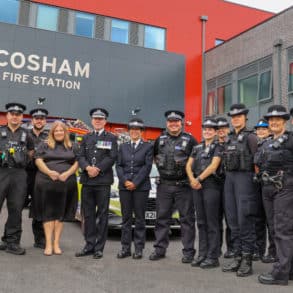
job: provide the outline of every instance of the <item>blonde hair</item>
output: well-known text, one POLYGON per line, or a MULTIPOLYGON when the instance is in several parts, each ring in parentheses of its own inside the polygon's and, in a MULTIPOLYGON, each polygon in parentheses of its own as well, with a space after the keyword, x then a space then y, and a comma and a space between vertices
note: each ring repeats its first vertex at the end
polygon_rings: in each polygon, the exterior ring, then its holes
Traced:
POLYGON ((65 148, 67 149, 72 147, 72 144, 69 137, 69 133, 67 127, 63 122, 59 121, 55 121, 52 125, 50 131, 49 130, 48 141, 48 146, 52 149, 54 149, 56 144, 56 141, 54 137, 54 133, 55 129, 59 126, 64 130, 64 139, 63 143, 65 148))

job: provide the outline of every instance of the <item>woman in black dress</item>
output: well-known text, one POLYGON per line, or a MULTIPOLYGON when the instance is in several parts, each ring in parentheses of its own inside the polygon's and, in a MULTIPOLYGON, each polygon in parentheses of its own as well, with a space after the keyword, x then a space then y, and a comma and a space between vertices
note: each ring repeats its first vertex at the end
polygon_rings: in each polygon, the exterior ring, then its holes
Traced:
POLYGON ((48 142, 41 144, 35 155, 36 160, 36 164, 39 169, 36 176, 35 193, 39 196, 35 198, 32 204, 32 211, 35 219, 43 222, 45 234, 46 242, 44 253, 46 255, 58 254, 62 254, 59 244, 60 238, 62 232, 64 220, 73 220, 75 215, 77 202, 77 186, 75 173, 78 167, 75 154, 71 143, 69 137, 68 131, 65 124, 60 121, 53 122, 53 124, 49 133, 48 142))

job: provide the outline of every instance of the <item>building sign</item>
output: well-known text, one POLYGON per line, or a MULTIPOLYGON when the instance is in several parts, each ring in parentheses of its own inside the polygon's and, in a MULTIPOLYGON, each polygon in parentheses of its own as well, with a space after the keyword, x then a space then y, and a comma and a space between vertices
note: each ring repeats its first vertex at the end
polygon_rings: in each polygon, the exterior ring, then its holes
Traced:
POLYGON ((61 59, 57 57, 51 57, 34 54, 25 54, 19 51, 15 52, 10 52, 7 50, 0 48, 0 72, 1 80, 12 83, 18 83, 35 85, 53 88, 59 88, 71 90, 80 90, 82 85, 82 79, 90 79, 90 62, 85 62, 83 63, 77 60, 72 61, 68 59, 61 59))

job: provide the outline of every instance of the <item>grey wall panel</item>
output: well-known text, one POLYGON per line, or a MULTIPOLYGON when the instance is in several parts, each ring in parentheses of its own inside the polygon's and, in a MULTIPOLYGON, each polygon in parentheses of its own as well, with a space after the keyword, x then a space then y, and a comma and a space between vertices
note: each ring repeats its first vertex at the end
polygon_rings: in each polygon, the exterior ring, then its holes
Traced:
MULTIPOLYGON (((0 49, 9 52, 9 57, 0 52, 0 87, 1 91, 0 110, 4 110, 5 102, 12 100, 20 100, 28 106, 28 110, 36 106, 37 97, 45 97, 47 102, 42 106, 47 107, 52 116, 78 118, 88 122, 89 118, 88 113, 90 108, 98 106, 107 108, 110 113, 109 121, 117 123, 126 123, 130 117, 130 112, 136 107, 141 108, 140 117, 144 119, 148 126, 159 127, 164 127, 164 119, 163 114, 168 108, 184 110, 185 80, 185 61, 184 56, 176 54, 100 40, 86 38, 59 33, 0 23, 0 33, 3 37, 0 42, 0 49), (10 65, 9 58, 14 52, 21 52, 28 62, 28 56, 32 54, 37 55, 40 60, 47 57, 47 62, 56 62, 55 74, 48 65, 46 73, 42 71, 42 66, 36 71, 29 70, 25 67, 32 64, 27 63, 23 68, 17 69, 10 65), (74 75, 74 61, 78 61, 82 68, 86 63, 90 63, 89 78, 74 75), (7 77, 3 78, 4 72, 28 76, 29 82, 10 82, 7 77), (71 83, 75 82, 79 86, 76 90, 66 88, 57 84, 56 79, 71 83), (50 78, 54 80, 55 86, 48 84, 50 78), (68 60, 69 70, 64 64, 64 60, 68 60), (38 78, 38 83, 33 84, 34 78, 38 78), (63 64, 63 71, 58 73, 62 64, 63 64), (41 78, 47 79, 42 85, 41 78), (7 66, 3 66, 3 62, 8 62, 7 66)), ((20 57, 14 61, 19 64, 20 57)))

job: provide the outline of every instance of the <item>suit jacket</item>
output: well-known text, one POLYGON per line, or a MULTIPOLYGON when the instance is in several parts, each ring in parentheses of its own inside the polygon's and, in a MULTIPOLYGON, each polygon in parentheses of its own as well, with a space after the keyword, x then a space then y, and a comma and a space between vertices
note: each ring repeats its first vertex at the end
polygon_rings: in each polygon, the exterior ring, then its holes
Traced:
POLYGON ((118 153, 118 158, 116 166, 116 169, 119 180, 119 189, 126 190, 124 183, 128 180, 134 183, 137 191, 150 190, 151 186, 149 175, 152 167, 153 159, 153 147, 151 143, 145 142, 141 140, 138 146, 133 150, 131 146, 130 142, 128 142, 121 144, 118 153))
POLYGON ((93 132, 84 136, 79 150, 78 157, 79 166, 83 171, 81 175, 81 183, 87 185, 111 185, 113 182, 113 172, 112 167, 117 157, 117 138, 112 134, 106 131, 105 131, 100 135, 98 135, 93 132), (101 170, 98 176, 90 178, 85 170, 87 166, 95 166, 101 170))

